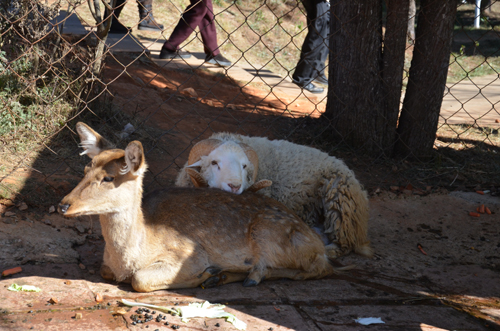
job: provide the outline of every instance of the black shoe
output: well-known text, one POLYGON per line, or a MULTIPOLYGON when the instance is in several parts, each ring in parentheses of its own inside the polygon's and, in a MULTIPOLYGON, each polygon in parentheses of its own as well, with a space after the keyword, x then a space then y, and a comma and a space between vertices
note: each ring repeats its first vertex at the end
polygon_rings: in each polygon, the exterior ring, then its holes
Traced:
POLYGON ((211 55, 207 56, 205 60, 205 62, 222 67, 228 67, 232 65, 232 64, 229 60, 222 56, 223 55, 219 53, 219 54, 215 56, 211 55))
POLYGON ((109 33, 118 34, 125 34, 131 31, 131 29, 125 26, 121 23, 115 18, 113 18, 109 32, 109 33))
POLYGON ((190 56, 192 55, 188 53, 183 51, 171 51, 164 48, 162 48, 159 57, 161 59, 166 59, 182 58, 184 59, 192 57, 190 56))
POLYGON ((312 83, 310 83, 303 85, 296 83, 294 83, 302 89, 307 91, 311 93, 322 93, 324 90, 324 88, 316 86, 312 83))
POLYGON ((328 86, 328 80, 326 76, 324 75, 320 75, 316 77, 313 81, 315 83, 323 84, 328 86))

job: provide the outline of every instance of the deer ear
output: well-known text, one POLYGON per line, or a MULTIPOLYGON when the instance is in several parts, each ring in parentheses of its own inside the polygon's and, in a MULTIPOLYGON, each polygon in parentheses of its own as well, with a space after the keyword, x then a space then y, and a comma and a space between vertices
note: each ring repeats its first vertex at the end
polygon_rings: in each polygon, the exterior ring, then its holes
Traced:
POLYGON ((134 176, 138 176, 143 175, 146 170, 147 166, 145 160, 145 158, 142 144, 138 141, 133 141, 128 144, 125 150, 125 155, 126 169, 131 172, 134 176))
POLYGON ((109 149, 113 148, 113 144, 108 141, 95 131, 83 122, 78 122, 76 125, 76 129, 80 137, 80 146, 85 150, 79 155, 87 155, 91 158, 93 158, 103 150, 109 149))

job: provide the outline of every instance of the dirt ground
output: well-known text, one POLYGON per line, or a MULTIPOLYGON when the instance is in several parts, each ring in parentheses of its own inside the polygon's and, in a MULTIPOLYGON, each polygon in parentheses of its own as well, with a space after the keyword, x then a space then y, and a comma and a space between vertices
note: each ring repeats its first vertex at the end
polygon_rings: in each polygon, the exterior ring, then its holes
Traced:
MULTIPOLYGON (((171 306, 206 300, 227 305, 227 310, 248 324, 247 330, 479 330, 500 329, 500 198, 488 192, 483 195, 473 192, 450 192, 436 187, 424 192, 407 187, 371 190, 369 235, 376 253, 370 260, 353 254, 338 259, 343 265, 355 264, 358 268, 328 279, 305 281, 266 281, 255 288, 245 288, 239 283, 211 289, 200 288, 142 294, 134 292, 129 285, 106 282, 99 275, 104 244, 97 218, 66 219, 48 209, 70 191, 81 175, 76 167, 57 167, 46 161, 40 169, 53 171, 50 194, 43 203, 11 204, 0 205, 0 271, 20 265, 23 272, 0 278, 0 330, 171 330, 173 325, 180 325, 182 330, 236 330, 232 325, 220 319, 194 319, 184 324, 176 317, 168 315, 166 321, 133 325, 131 318, 136 309, 119 307, 119 299, 171 306), (6 289, 13 284, 38 286, 41 292, 13 292, 6 289), (354 322, 359 317, 380 317, 384 323, 364 326, 354 322), (483 203, 493 212, 475 217, 468 215, 483 203)), ((246 86, 241 93, 227 77, 169 71, 159 73, 152 63, 130 65, 125 75, 120 64, 109 62, 106 73, 113 104, 141 128, 129 138, 144 141, 150 168, 146 184, 171 185, 178 169, 185 161, 192 141, 207 137, 214 131, 228 131, 272 136, 272 127, 299 113, 313 111, 317 106, 305 99, 285 100, 288 96, 265 93, 256 86, 246 86), (209 79, 216 86, 208 90, 204 87, 209 79), (164 132, 159 138, 150 138, 154 132, 164 132)), ((87 162, 76 156, 65 160, 68 165, 87 162)), ((30 171, 20 171, 18 177, 36 178, 30 171)), ((21 186, 27 181, 11 179, 21 186)))
POLYGON ((187 324, 172 316, 168 316, 169 325, 152 321, 140 326, 130 324, 135 309, 127 308, 119 314, 119 299, 125 299, 168 306, 206 300, 227 305, 227 310, 248 324, 247 330, 475 330, 500 329, 499 235, 500 227, 500 199, 486 194, 455 192, 447 194, 434 194, 423 197, 406 192, 397 194, 389 191, 370 198, 370 236, 376 255, 372 260, 352 254, 338 259, 343 264, 357 264, 356 269, 328 279, 304 281, 266 281, 255 288, 245 288, 239 283, 211 289, 190 289, 143 294, 135 293, 129 285, 105 282, 98 274, 104 245, 98 220, 89 218, 66 219, 55 213, 40 214, 36 211, 12 209, 3 214, 0 225, 0 270, 22 265, 23 272, 0 279, 0 330, 117 330, 132 329, 170 330, 172 325, 180 325, 183 330, 237 330, 224 320, 194 319, 187 324), (13 292, 6 290, 12 283, 38 286, 42 292, 13 292), (361 317, 380 317, 385 324, 362 326, 353 321, 361 317), (468 214, 483 203, 493 212, 476 218, 468 214), (103 302, 95 302, 98 295, 103 295, 103 302), (74 318, 80 312, 83 319, 74 318))

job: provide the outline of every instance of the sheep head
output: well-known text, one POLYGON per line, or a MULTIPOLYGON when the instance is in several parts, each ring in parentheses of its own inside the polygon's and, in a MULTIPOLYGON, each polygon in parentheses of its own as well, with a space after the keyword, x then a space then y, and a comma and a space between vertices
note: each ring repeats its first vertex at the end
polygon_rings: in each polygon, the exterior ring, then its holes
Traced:
POLYGON ((196 144, 192 149, 189 156, 186 172, 190 177, 193 183, 197 187, 209 187, 218 188, 233 193, 240 194, 246 190, 256 191, 269 186, 273 183, 268 180, 262 180, 256 183, 255 182, 258 170, 258 157, 255 151, 246 144, 229 141, 223 141, 216 139, 206 139, 196 144))

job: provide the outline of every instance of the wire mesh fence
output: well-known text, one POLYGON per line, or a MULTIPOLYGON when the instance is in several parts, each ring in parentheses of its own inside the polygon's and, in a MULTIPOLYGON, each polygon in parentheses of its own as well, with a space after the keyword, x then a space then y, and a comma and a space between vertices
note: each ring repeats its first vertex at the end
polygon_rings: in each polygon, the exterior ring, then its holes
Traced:
MULTIPOLYGON (((74 127, 78 121, 86 122, 121 148, 131 140, 140 140, 146 148, 149 171, 145 181, 146 189, 172 185, 192 146, 213 133, 222 131, 287 140, 317 148, 345 160, 371 194, 386 189, 394 193, 425 194, 444 189, 488 189, 495 192, 500 184, 500 105, 500 1, 482 1, 479 12, 477 3, 457 2, 448 72, 432 153, 425 157, 411 154, 397 157, 383 153, 368 153, 337 134, 331 119, 325 117, 330 87, 314 81, 315 85, 324 88, 324 92, 312 93, 293 83, 293 77, 308 30, 315 23, 308 20, 303 4, 294 0, 254 1, 249 2, 213 0, 213 11, 219 51, 232 64, 225 66, 209 63, 201 29, 195 29, 180 46, 180 50, 192 55, 188 58, 160 59, 160 51, 179 21, 185 19, 188 0, 158 0, 151 4, 144 1, 106 2, 12 0, 2 2, 0 12, 0 132, 1 138, 0 197, 5 205, 21 201, 44 208, 54 204, 78 182, 87 161, 80 153, 74 127), (130 29, 117 33, 109 33, 111 17, 130 29), (146 29, 148 25, 163 24, 163 29, 146 29)), ((415 45, 420 37, 409 30, 404 55, 402 88, 399 97, 399 110, 403 105, 415 45)), ((384 39, 387 6, 381 1, 379 38, 384 39)), ((332 73, 332 66, 343 66, 336 57, 325 62, 327 76, 332 73)), ((369 50, 360 48, 352 56, 368 58, 369 50)), ((410 18, 418 17, 422 5, 418 0, 410 18)), ((364 89, 364 82, 358 82, 359 89, 364 89)), ((334 6, 345 0, 331 1, 334 6)), ((343 76, 344 81, 356 78, 343 76)))

